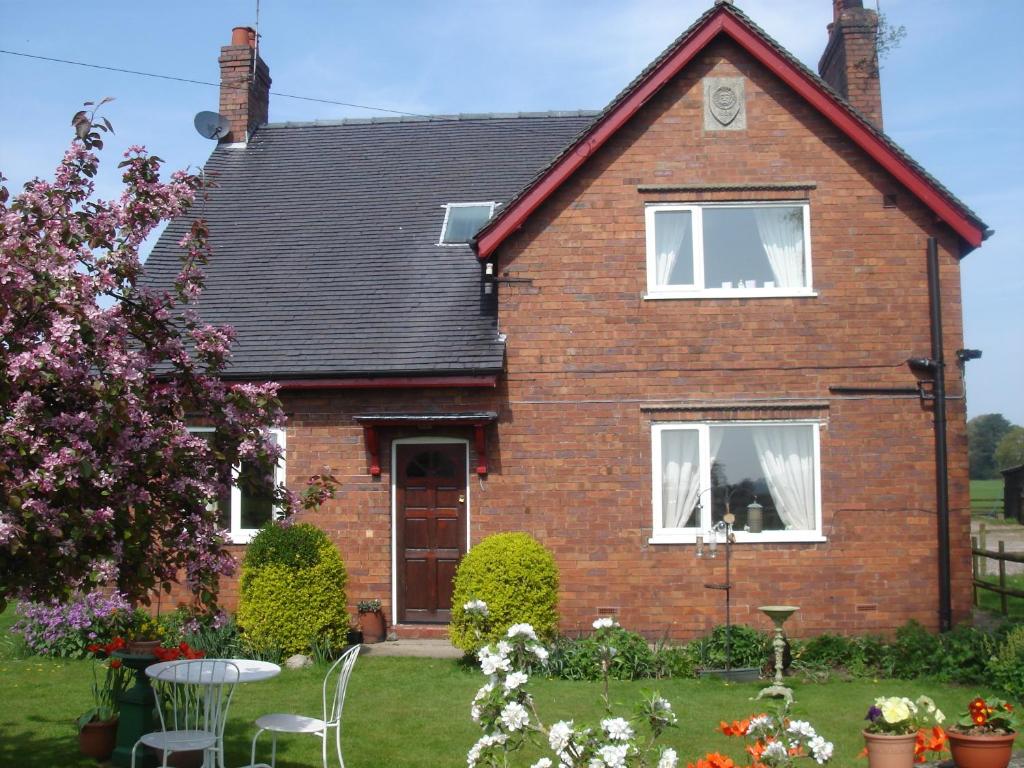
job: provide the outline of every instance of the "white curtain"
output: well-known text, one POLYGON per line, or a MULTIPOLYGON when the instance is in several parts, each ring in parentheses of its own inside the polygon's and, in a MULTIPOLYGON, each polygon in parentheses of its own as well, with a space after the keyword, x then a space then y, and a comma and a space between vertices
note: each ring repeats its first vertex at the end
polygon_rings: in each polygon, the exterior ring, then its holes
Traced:
POLYGON ((804 259, 803 226, 801 209, 788 207, 768 207, 754 209, 756 222, 762 245, 771 267, 777 287, 803 287, 804 283, 803 269, 804 259))
POLYGON ((692 515, 698 499, 700 482, 699 463, 699 439, 697 430, 662 430, 662 526, 668 528, 679 528, 686 527, 692 515))
POLYGON ((769 489, 775 502, 776 509, 787 530, 813 530, 815 525, 814 466, 812 429, 808 427, 782 427, 761 426, 753 428, 754 445, 769 489))
POLYGON ((667 211, 655 213, 656 275, 657 285, 671 285, 672 275, 680 255, 690 251, 690 220, 691 214, 687 211, 667 211))

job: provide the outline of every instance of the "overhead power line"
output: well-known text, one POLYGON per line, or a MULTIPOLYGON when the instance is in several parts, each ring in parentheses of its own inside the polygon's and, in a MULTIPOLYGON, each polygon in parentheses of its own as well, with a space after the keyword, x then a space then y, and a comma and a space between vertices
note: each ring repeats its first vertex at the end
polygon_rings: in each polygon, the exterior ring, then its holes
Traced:
MULTIPOLYGON (((1 54, 114 72, 218 88, 225 87, 240 90, 247 90, 242 86, 232 86, 206 81, 103 65, 0 49, 1 54)), ((428 118, 432 116, 404 111, 349 102, 270 91, 270 95, 285 98, 374 111, 406 116, 428 118)))

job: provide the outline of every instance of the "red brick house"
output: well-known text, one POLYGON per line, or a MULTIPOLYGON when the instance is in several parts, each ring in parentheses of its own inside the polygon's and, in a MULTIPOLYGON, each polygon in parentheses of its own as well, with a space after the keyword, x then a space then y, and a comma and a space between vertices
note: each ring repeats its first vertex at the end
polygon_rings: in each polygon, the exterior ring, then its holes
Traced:
MULTIPOLYGON (((783 602, 802 606, 791 628, 801 633, 888 631, 913 618, 937 628, 943 600, 932 385, 936 370, 908 367, 908 358, 928 358, 931 339, 927 243, 937 240, 944 358, 953 362, 962 343, 959 261, 987 237, 984 223, 884 135, 874 44, 877 17, 857 0, 834 0, 835 19, 817 77, 729 2, 717 2, 599 113, 554 113, 267 124, 268 73, 242 32, 222 52, 222 105, 233 126, 206 166, 220 177, 206 210, 215 246, 201 308, 206 320, 234 324, 239 334, 231 377, 279 382, 288 417, 282 478, 296 490, 325 465, 342 482, 338 496, 310 518, 336 540, 350 571, 350 599, 380 597, 400 637, 427 633, 448 621, 450 578, 465 549, 495 531, 526 530, 554 551, 561 573, 560 607, 564 629, 586 625, 599 613, 616 613, 623 625, 655 635, 693 636, 722 621, 722 596, 704 584, 724 581, 723 558, 710 558, 710 529, 729 509, 737 516, 732 595, 735 621, 759 623, 758 605, 783 602)), ((952 614, 941 621, 966 619, 970 606, 966 441, 962 367, 948 364, 945 372, 952 614)), ((235 493, 229 516, 239 544, 272 513, 265 504, 235 493)), ((149 280, 166 283, 174 269, 178 222, 149 258, 149 280)))

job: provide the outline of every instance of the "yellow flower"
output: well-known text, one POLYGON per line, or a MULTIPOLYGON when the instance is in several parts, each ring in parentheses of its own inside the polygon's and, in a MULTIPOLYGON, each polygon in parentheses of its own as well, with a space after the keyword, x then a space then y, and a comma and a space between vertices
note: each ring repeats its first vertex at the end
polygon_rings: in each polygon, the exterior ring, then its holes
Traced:
POLYGON ((906 720, 910 717, 910 710, 906 702, 899 698, 893 697, 884 700, 880 706, 884 720, 890 724, 896 724, 906 720))

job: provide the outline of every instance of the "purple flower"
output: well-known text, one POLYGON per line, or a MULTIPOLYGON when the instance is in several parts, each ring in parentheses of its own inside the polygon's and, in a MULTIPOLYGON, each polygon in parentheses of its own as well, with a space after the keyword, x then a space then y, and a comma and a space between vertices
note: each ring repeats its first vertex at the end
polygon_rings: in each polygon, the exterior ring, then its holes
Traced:
POLYGON ((871 706, 868 711, 865 719, 873 723, 878 721, 882 716, 882 712, 880 708, 876 706, 871 706))

